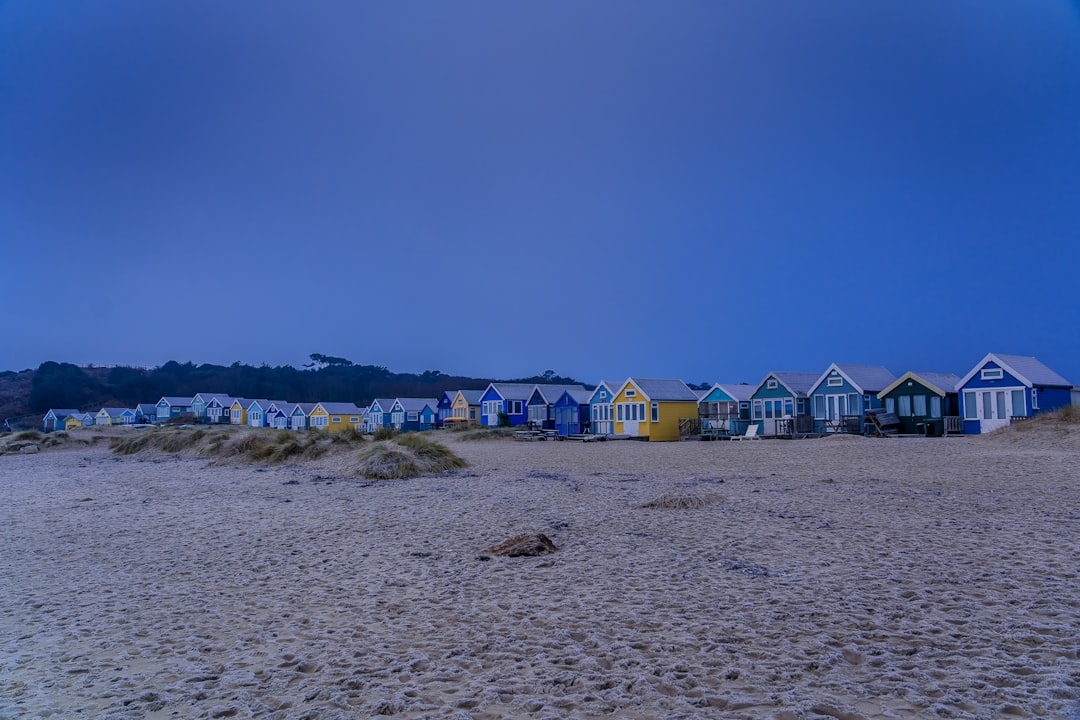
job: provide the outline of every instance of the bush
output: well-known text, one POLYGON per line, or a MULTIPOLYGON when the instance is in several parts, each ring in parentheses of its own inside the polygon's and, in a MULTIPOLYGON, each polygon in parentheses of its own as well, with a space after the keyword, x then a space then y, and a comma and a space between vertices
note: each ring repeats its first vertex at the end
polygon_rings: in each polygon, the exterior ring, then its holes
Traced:
POLYGON ((426 472, 445 472, 449 470, 462 468, 467 465, 466 461, 454 453, 444 445, 419 434, 405 434, 394 439, 396 443, 410 449, 423 461, 426 472))
POLYGON ((362 476, 371 479, 401 479, 413 477, 419 474, 420 470, 410 455, 386 445, 379 445, 360 455, 360 462, 359 471, 362 476))
POLYGON ((498 427, 503 428, 507 428, 511 427, 510 419, 507 413, 503 412, 498 412, 498 427))
POLYGON ((12 440, 17 441, 25 440, 36 441, 40 440, 42 436, 41 432, 34 430, 27 430, 16 433, 12 440))
POLYGON ((377 429, 372 437, 377 441, 389 440, 393 439, 398 433, 398 431, 392 427, 386 426, 377 429))
POLYGON ((515 430, 511 427, 490 427, 486 428, 474 428, 460 434, 459 439, 465 441, 473 441, 494 440, 513 437, 515 430))

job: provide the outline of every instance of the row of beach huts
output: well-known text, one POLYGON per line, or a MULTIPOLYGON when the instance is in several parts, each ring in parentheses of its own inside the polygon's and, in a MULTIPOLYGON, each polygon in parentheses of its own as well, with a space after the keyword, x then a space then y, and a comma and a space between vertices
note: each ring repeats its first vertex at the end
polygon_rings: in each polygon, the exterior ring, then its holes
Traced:
POLYGON ((882 367, 833 363, 822 373, 770 372, 757 385, 718 383, 706 391, 693 390, 681 380, 632 378, 619 382, 603 381, 591 389, 583 385, 492 383, 484 390, 445 391, 439 398, 377 398, 364 408, 348 402, 298 402, 233 397, 226 393, 199 393, 192 397, 163 397, 156 403, 86 412, 73 409, 50 409, 42 421, 45 432, 91 425, 134 425, 184 421, 295 430, 318 429, 332 432, 350 427, 368 434, 386 426, 402 432, 436 429, 457 424, 522 426, 537 437, 620 438, 666 441, 690 438, 811 437, 835 433, 937 435, 986 433, 1018 421, 1080 402, 1080 390, 1034 357, 989 353, 964 376, 935 372, 907 372, 899 376, 882 367))

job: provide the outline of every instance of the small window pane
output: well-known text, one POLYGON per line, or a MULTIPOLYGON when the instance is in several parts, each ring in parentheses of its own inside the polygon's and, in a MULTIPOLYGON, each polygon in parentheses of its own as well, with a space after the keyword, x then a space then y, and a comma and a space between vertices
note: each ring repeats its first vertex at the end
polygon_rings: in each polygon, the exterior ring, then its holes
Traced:
POLYGON ((913 415, 921 417, 927 417, 927 399, 925 395, 917 395, 913 397, 913 415))
POLYGON ((899 410, 897 414, 901 417, 911 417, 911 396, 905 395, 901 395, 897 398, 899 410))
POLYGON ((997 419, 1006 419, 1007 417, 1006 410, 1005 393, 1000 391, 995 393, 997 415, 997 419))
POLYGON ((1027 414, 1025 406, 1025 394, 1024 390, 1012 390, 1012 415, 1017 416, 1026 416, 1027 414))

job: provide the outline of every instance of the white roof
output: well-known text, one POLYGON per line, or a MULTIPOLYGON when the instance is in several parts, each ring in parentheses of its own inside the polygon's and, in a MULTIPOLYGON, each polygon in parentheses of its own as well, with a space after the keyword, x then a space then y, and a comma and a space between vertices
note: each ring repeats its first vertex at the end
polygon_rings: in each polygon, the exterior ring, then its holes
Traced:
POLYGON ((1019 380, 1028 387, 1039 386, 1045 386, 1071 388, 1073 384, 1052 370, 1034 357, 996 354, 989 353, 958 383, 957 388, 968 383, 988 362, 994 362, 1019 380))

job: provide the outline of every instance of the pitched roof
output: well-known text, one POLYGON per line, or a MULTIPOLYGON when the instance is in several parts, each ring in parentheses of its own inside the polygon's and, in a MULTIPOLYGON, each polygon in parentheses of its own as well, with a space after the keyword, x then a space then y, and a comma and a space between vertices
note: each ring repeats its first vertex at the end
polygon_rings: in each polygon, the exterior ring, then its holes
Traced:
MULTIPOLYGON (((547 404, 552 404, 556 402, 563 392, 570 390, 585 390, 584 386, 579 384, 562 385, 554 384, 535 384, 532 391, 539 391, 541 396, 547 404)), ((530 391, 530 399, 532 394, 530 391)))
POLYGON ((81 411, 74 409, 49 409, 45 415, 47 416, 51 413, 58 419, 63 417, 67 417, 73 415, 80 414, 81 411))
POLYGON ((134 414, 134 411, 128 408, 100 408, 99 413, 103 411, 110 417, 118 417, 128 412, 134 414))
POLYGON ((957 387, 964 385, 972 379, 986 363, 993 361, 1027 386, 1045 386, 1071 388, 1073 384, 1049 368, 1034 357, 996 354, 988 353, 969 373, 962 378, 957 387))
POLYGON ((633 383, 650 401, 681 401, 698 402, 699 398, 696 392, 690 388, 682 380, 641 378, 630 378, 619 388, 619 393, 626 384, 633 383))
POLYGON ((468 405, 479 405, 484 394, 484 390, 460 390, 459 392, 468 405))
POLYGON ((321 405, 328 414, 360 414, 360 408, 353 403, 343 402, 322 402, 321 405))
POLYGON ((714 386, 705 392, 706 395, 714 389, 718 388, 736 401, 749 401, 757 387, 746 383, 730 384, 715 383, 714 386))
POLYGON ((606 389, 613 396, 623 383, 601 380, 596 387, 591 391, 589 401, 591 404, 593 398, 600 389, 602 387, 606 389))
POLYGON ((517 383, 491 383, 489 387, 494 388, 499 395, 505 400, 518 400, 527 401, 531 395, 536 386, 535 384, 517 383))
POLYGON ((220 397, 224 398, 230 396, 226 393, 221 392, 215 393, 199 392, 191 399, 194 400, 194 397, 199 397, 206 402, 208 402, 216 397, 220 397))
POLYGON ((909 380, 915 381, 942 396, 956 392, 960 378, 954 374, 948 373, 926 372, 916 372, 910 371, 903 374, 892 383, 877 393, 878 398, 883 398, 895 389, 909 380))
POLYGON ((171 406, 190 407, 194 397, 165 396, 160 399, 157 404, 159 404, 164 401, 171 406))
POLYGON ((310 414, 317 404, 318 403, 298 403, 294 405, 290 415, 295 413, 296 409, 300 409, 302 413, 306 416, 310 414))
POLYGON ((401 405, 402 409, 406 412, 422 412, 425 406, 431 407, 433 409, 437 408, 438 402, 433 398, 397 398, 396 402, 401 405))
POLYGON ((140 403, 136 406, 136 410, 144 414, 156 414, 156 404, 148 403, 140 403))
POLYGON ((793 372, 771 372, 755 388, 755 394, 770 377, 775 378, 797 397, 806 397, 816 382, 819 376, 815 373, 793 372))
POLYGON ((581 389, 570 388, 563 391, 558 397, 555 402, 558 403, 561 399, 563 395, 567 395, 578 405, 584 405, 589 403, 594 391, 587 390, 582 387, 581 389))
POLYGON ((861 393, 876 393, 896 380, 896 376, 883 366, 870 366, 832 363, 813 385, 809 392, 814 392, 827 378, 835 369, 850 384, 861 393))

